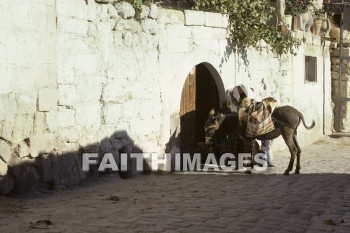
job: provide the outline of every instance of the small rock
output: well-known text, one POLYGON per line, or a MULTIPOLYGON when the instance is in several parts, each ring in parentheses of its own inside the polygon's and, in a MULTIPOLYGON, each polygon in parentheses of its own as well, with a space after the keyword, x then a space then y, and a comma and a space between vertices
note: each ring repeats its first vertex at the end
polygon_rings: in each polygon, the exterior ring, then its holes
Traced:
POLYGON ((121 16, 125 19, 133 18, 135 15, 135 10, 130 3, 126 2, 119 2, 114 5, 120 16, 121 16))
POLYGON ((96 3, 103 3, 101 4, 113 3, 117 2, 117 0, 95 0, 96 3))
POLYGON ((5 162, 9 162, 9 161, 11 158, 12 153, 11 150, 10 145, 6 142, 2 140, 0 140, 0 156, 5 162))
POLYGON ((7 163, 6 163, 0 159, 0 176, 5 176, 7 174, 8 168, 7 163))
POLYGON ((138 17, 138 19, 143 19, 148 17, 150 13, 150 7, 149 7, 145 5, 141 5, 141 12, 138 17))
POLYGON ((25 157, 30 155, 30 149, 26 143, 27 142, 23 141, 19 143, 15 150, 16 152, 19 156, 21 158, 25 157))
POLYGON ((158 8, 156 4, 152 3, 151 5, 150 3, 150 10, 149 17, 153 19, 157 19, 158 17, 158 8))

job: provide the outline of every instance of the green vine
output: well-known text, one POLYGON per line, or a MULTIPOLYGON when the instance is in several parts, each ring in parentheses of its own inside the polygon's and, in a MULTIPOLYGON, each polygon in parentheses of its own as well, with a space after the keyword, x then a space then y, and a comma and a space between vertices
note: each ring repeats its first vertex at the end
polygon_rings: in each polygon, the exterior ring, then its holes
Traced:
POLYGON ((273 27, 268 25, 269 19, 270 21, 275 14, 275 8, 271 6, 269 0, 191 0, 181 0, 184 7, 198 10, 229 14, 230 42, 240 50, 244 51, 249 47, 258 48, 258 42, 262 39, 278 54, 290 53, 295 54, 295 48, 300 45, 301 42, 292 37, 290 32, 285 33, 284 35, 273 27))

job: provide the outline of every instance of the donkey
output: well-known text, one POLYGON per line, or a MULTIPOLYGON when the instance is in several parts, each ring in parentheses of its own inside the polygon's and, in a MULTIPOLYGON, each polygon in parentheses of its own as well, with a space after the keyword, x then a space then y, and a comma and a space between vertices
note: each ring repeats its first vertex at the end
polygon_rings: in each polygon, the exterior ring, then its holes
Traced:
MULTIPOLYGON (((214 146, 215 137, 221 134, 230 133, 237 135, 242 138, 249 152, 251 151, 252 140, 256 139, 261 140, 272 140, 282 135, 285 142, 288 147, 291 154, 289 164, 283 175, 289 175, 289 172, 292 171, 295 158, 297 156, 297 162, 295 172, 295 174, 299 174, 301 169, 300 162, 301 150, 297 140, 297 129, 301 121, 306 129, 312 129, 315 125, 315 121, 313 120, 311 125, 307 126, 301 112, 290 106, 281 106, 275 108, 271 116, 275 126, 275 129, 265 134, 252 138, 245 137, 246 125, 243 121, 240 124, 240 120, 237 114, 230 114, 216 113, 214 109, 210 111, 208 119, 205 125, 205 133, 206 137, 205 143, 209 148, 214 146)), ((242 111, 239 107, 240 117, 242 118, 241 113, 245 113, 247 118, 249 113, 242 111)))

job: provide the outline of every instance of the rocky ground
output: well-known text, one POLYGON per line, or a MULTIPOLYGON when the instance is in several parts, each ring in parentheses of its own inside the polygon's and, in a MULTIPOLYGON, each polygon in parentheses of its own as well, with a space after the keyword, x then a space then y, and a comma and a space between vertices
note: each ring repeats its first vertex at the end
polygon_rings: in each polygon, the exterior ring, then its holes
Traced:
POLYGON ((50 194, 32 193, 16 197, 0 197, 0 232, 260 232, 350 232, 350 164, 348 160, 350 148, 350 137, 334 139, 325 137, 311 145, 303 148, 301 175, 282 176, 288 162, 290 153, 286 150, 274 153, 276 168, 270 168, 266 171, 258 174, 245 175, 240 173, 198 174, 165 174, 139 175, 127 180, 123 180, 114 175, 95 178, 76 188, 63 191, 56 191, 50 194))

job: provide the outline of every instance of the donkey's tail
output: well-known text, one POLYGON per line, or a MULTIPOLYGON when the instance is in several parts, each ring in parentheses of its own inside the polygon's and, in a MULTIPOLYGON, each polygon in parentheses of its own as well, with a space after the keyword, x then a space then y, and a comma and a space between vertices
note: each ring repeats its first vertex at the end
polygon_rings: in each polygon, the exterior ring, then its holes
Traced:
POLYGON ((309 130, 310 129, 314 128, 315 124, 315 122, 316 121, 312 120, 312 124, 309 126, 306 125, 304 118, 301 112, 298 112, 298 114, 305 128, 309 130))

